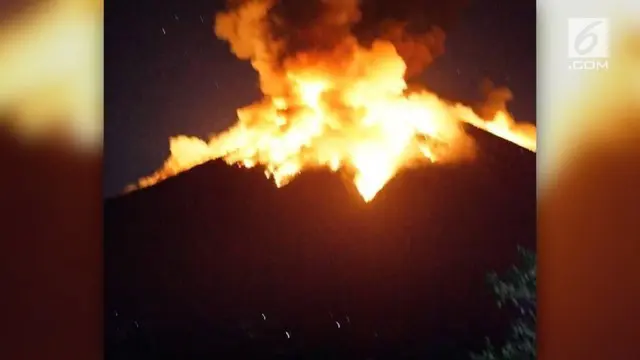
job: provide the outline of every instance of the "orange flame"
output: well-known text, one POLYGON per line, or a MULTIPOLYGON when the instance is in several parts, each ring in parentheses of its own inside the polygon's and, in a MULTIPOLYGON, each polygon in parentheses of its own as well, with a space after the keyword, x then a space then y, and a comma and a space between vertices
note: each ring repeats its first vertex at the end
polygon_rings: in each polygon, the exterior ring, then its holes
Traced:
POLYGON ((307 52, 288 59, 283 64, 281 74, 273 70, 264 51, 250 56, 253 66, 261 75, 263 92, 268 95, 262 100, 237 111, 237 123, 224 132, 213 136, 208 142, 195 137, 179 136, 170 139, 171 155, 156 173, 140 179, 136 187, 146 187, 213 159, 222 159, 229 164, 236 164, 246 167, 263 166, 267 177, 273 179, 278 187, 285 185, 301 172, 312 167, 325 167, 335 171, 342 169, 352 174, 353 183, 365 201, 371 201, 391 178, 403 168, 421 163, 455 161, 472 154, 472 142, 461 125, 466 122, 504 138, 535 152, 535 127, 528 126, 524 132, 506 111, 499 111, 491 121, 484 121, 469 108, 459 104, 451 104, 426 91, 409 92, 404 77, 407 66, 390 41, 377 41, 367 48, 360 45, 353 37, 349 37, 337 48, 329 52, 307 52))

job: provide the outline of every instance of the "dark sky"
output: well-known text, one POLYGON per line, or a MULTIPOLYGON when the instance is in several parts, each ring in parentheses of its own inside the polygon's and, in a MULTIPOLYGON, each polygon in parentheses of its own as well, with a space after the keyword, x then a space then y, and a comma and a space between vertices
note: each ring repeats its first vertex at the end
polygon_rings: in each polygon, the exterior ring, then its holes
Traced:
MULTIPOLYGON (((117 194, 128 184, 158 168, 168 154, 168 137, 178 134, 204 136, 222 130, 234 122, 236 109, 256 100, 260 94, 255 73, 248 63, 237 60, 230 52, 227 44, 216 39, 212 27, 214 13, 222 9, 223 0, 113 0, 105 2, 105 135, 104 190, 107 197, 117 194)), ((445 97, 467 101, 479 98, 478 86, 483 78, 488 77, 496 83, 510 88, 516 96, 510 107, 516 118, 535 122, 536 52, 536 1, 490 0, 473 0, 457 26, 447 33, 445 54, 427 69, 424 79, 430 89, 445 97)))

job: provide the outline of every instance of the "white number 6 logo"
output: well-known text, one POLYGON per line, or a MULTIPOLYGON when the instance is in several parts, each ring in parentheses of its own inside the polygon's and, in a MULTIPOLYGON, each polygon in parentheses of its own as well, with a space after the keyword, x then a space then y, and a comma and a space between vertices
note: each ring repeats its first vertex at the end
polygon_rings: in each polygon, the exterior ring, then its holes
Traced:
POLYGON ((574 48, 576 52, 580 55, 584 55, 590 52, 598 43, 598 36, 592 32, 592 29, 602 24, 604 21, 596 21, 586 26, 576 37, 574 43, 574 48), (582 46, 586 43, 584 42, 588 42, 586 46, 582 46))

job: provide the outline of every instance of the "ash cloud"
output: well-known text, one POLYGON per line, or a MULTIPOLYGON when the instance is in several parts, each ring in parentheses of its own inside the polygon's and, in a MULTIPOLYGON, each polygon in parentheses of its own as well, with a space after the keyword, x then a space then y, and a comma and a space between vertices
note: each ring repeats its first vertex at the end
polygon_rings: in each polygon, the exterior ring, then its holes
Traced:
POLYGON ((484 79, 481 83, 479 89, 484 97, 484 101, 476 105, 474 111, 484 119, 491 119, 499 112, 503 112, 508 113, 507 105, 513 98, 513 94, 511 90, 503 86, 496 86, 490 79, 484 79))
POLYGON ((359 43, 367 47, 375 40, 389 40, 407 64, 407 77, 419 74, 438 56, 444 52, 445 31, 454 26, 459 15, 469 0, 434 1, 430 0, 265 0, 229 0, 227 11, 216 15, 216 36, 230 42, 234 53, 242 59, 251 59, 254 67, 262 73, 267 63, 274 68, 300 53, 337 52, 349 53, 349 47, 359 43))

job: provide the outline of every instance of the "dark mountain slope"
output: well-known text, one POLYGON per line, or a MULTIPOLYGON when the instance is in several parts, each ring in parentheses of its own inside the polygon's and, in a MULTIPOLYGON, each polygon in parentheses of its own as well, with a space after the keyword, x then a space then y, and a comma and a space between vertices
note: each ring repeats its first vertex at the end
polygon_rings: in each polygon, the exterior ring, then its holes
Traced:
POLYGON ((255 333, 263 334, 268 348, 309 353, 310 349, 331 348, 356 359, 379 346, 391 346, 428 349, 452 356, 447 347, 462 349, 482 341, 482 335, 500 333, 505 319, 496 310, 483 278, 488 271, 504 269, 516 260, 516 244, 535 247, 536 227, 535 155, 481 132, 477 136, 481 154, 471 163, 452 166, 429 166, 402 172, 386 186, 370 204, 363 203, 351 185, 339 175, 324 171, 306 172, 279 190, 260 171, 230 167, 220 162, 207 163, 150 188, 107 201, 105 207, 106 304, 109 309, 118 309, 142 320, 157 332, 170 329, 181 334, 182 340, 163 341, 163 353, 174 345, 176 354, 211 354, 222 351, 253 351, 256 347, 255 333))

